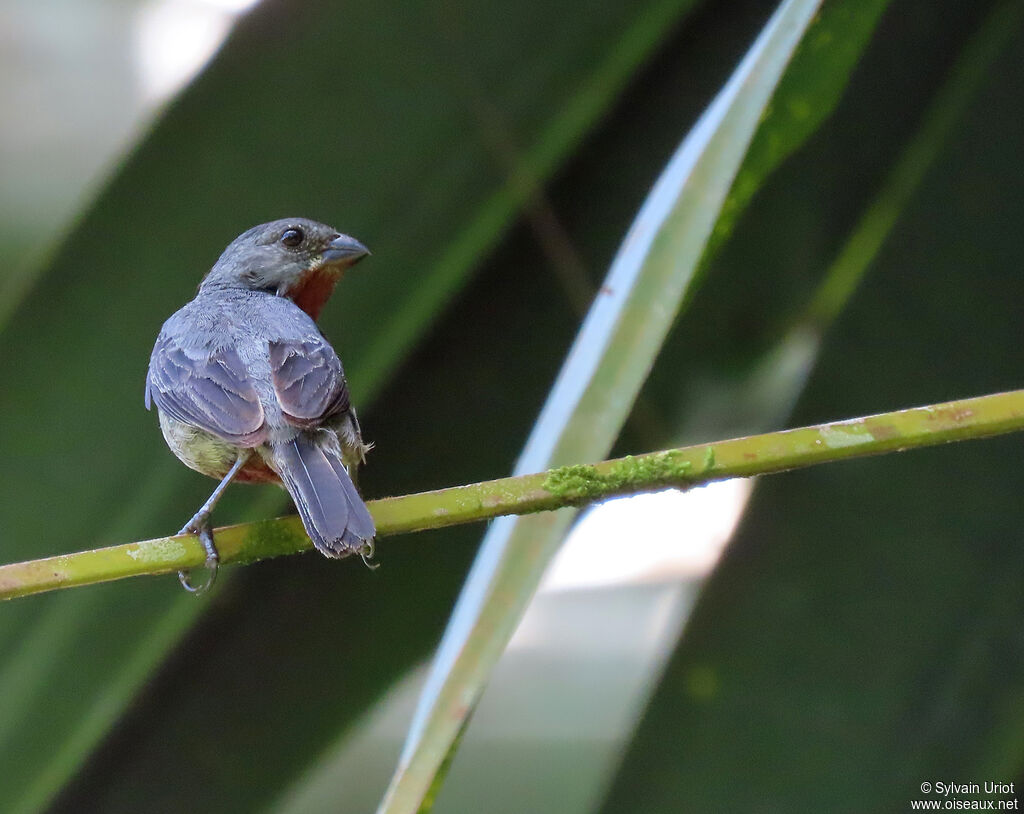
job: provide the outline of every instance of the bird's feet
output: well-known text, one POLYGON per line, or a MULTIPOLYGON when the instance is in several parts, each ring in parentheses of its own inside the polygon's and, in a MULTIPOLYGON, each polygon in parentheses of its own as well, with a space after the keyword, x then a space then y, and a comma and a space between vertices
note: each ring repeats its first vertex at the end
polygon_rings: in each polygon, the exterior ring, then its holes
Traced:
POLYGON ((196 595, 201 595, 212 587, 216 579, 219 563, 219 556, 214 543, 213 533, 209 521, 209 515, 199 511, 178 533, 179 535, 189 533, 196 534, 202 543, 206 553, 205 567, 208 573, 206 581, 198 586, 191 584, 191 571, 178 571, 179 582, 185 590, 196 595))
POLYGON ((365 566, 371 570, 375 570, 380 567, 380 563, 373 562, 375 547, 375 541, 372 539, 365 542, 356 552, 361 558, 365 566))

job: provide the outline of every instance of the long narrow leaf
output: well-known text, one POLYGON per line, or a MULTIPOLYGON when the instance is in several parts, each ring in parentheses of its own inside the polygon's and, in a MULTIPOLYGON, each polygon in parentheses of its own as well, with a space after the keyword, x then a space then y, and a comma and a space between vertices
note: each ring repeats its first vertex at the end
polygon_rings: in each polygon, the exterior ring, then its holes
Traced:
MULTIPOLYGON (((648 198, 618 254, 517 465, 518 474, 600 456, 610 448, 681 305, 690 280, 757 125, 788 62, 819 5, 815 0, 789 0, 781 5, 739 67, 674 156, 648 198)), ((436 775, 522 614, 573 513, 566 511, 540 516, 496 522, 487 534, 432 667, 400 761, 380 812, 406 812, 418 809, 435 786, 436 775)))
MULTIPOLYGON (((945 83, 940 87, 915 133, 895 161, 875 198, 871 200, 843 245, 805 311, 786 334, 755 364, 733 382, 732 392, 757 408, 752 421, 739 430, 753 433, 766 424, 773 427, 786 418, 820 356, 822 341, 861 285, 893 229, 917 191, 925 175, 949 140, 953 127, 960 123, 976 91, 1018 24, 1022 6, 998 5, 962 52, 945 83)), ((650 754, 681 729, 675 713, 659 708, 659 712, 644 722, 641 742, 627 750, 628 775, 615 779, 615 804, 622 809, 626 800, 636 800, 635 790, 644 784, 650 754), (622 794, 622 789, 631 787, 634 795, 622 794)), ((670 685, 651 689, 660 702, 674 691, 670 685)), ((680 630, 693 609, 692 605, 681 608, 680 630)))
MULTIPOLYGON (((1021 664, 1015 653, 1021 618, 1020 491, 1019 443, 994 442, 957 456, 939 449, 913 461, 890 459, 876 468, 838 467, 827 479, 796 476, 764 482, 732 547, 706 588, 602 812, 638 812, 767 810, 896 811, 920 795, 920 778, 959 775, 1020 777, 1019 739, 1006 733, 1020 731, 1021 664)), ((931 54, 906 33, 919 24, 925 5, 903 7, 884 30, 864 75, 913 53, 925 88, 951 63, 951 55, 963 47, 948 84, 936 94, 918 132, 840 254, 833 283, 814 302, 826 320, 860 280, 864 256, 872 260, 871 275, 829 340, 797 416, 804 421, 850 403, 869 405, 910 393, 951 393, 1019 378, 1019 356, 992 350, 1017 347, 1020 239, 1003 228, 1021 201, 1019 180, 1003 177, 1019 149, 1021 129, 1002 115, 1020 80, 1021 3, 980 4, 956 37, 931 54)), ((839 125, 856 134, 858 115, 871 115, 865 126, 907 103, 891 98, 848 109, 839 125)), ((832 143, 830 161, 849 161, 857 151, 832 143)))

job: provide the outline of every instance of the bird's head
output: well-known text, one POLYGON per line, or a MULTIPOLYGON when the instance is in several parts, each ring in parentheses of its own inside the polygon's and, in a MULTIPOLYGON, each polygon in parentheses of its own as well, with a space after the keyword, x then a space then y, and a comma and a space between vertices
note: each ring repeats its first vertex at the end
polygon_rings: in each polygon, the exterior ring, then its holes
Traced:
POLYGON ((289 218, 259 225, 243 233, 229 245, 200 285, 200 290, 230 287, 261 291, 288 298, 316 319, 342 273, 370 253, 360 242, 326 225, 305 218, 289 218))

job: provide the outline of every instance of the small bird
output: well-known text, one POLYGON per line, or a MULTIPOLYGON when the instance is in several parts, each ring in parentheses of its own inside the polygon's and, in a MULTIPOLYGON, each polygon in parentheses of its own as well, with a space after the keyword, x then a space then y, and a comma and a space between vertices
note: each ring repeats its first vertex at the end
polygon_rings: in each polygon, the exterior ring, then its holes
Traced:
POLYGON ((186 466, 221 481, 209 498, 178 534, 196 533, 206 549, 209 577, 204 585, 194 588, 186 571, 178 574, 183 587, 195 593, 207 590, 216 578, 218 558, 210 523, 211 511, 231 481, 277 483, 289 491, 314 546, 327 557, 337 558, 356 553, 366 559, 372 555, 375 525, 350 476, 367 452, 339 358, 314 322, 343 272, 370 253, 360 242, 323 224, 303 218, 290 218, 259 225, 236 237, 202 281, 195 298, 165 321, 151 355, 145 390, 146 408, 156 405, 161 429, 168 446, 186 466))

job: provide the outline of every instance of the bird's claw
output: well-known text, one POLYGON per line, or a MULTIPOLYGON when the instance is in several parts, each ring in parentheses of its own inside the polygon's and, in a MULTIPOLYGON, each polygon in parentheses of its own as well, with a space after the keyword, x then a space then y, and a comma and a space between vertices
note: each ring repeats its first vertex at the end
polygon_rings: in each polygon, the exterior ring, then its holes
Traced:
POLYGON ((372 561, 374 556, 375 548, 374 540, 371 539, 363 544, 357 551, 363 562, 366 567, 371 570, 375 570, 380 567, 380 563, 375 563, 372 561))
POLYGON ((207 592, 213 585, 217 577, 219 562, 219 556, 214 544, 213 533, 207 518, 196 515, 178 534, 192 533, 197 535, 202 543, 206 553, 205 567, 209 574, 207 580, 199 586, 194 586, 191 582, 190 577, 191 571, 178 571, 178 578, 180 583, 185 590, 197 596, 207 592))

